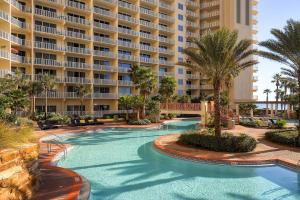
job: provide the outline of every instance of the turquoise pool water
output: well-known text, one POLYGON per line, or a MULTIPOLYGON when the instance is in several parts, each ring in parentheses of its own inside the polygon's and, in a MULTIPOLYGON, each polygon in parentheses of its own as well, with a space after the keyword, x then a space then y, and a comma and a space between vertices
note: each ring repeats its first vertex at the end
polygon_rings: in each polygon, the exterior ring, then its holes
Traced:
POLYGON ((195 121, 179 121, 171 124, 168 130, 145 129, 141 130, 119 129, 106 129, 103 133, 64 137, 64 141, 75 146, 68 154, 66 159, 58 163, 58 165, 73 170, 87 178, 91 184, 91 200, 206 200, 235 200, 239 199, 248 200, 293 200, 300 199, 300 174, 294 172, 278 166, 258 167, 237 167, 209 164, 205 164, 168 157, 158 152, 152 148, 152 141, 161 135, 172 133, 178 133, 184 130, 193 129, 195 121))

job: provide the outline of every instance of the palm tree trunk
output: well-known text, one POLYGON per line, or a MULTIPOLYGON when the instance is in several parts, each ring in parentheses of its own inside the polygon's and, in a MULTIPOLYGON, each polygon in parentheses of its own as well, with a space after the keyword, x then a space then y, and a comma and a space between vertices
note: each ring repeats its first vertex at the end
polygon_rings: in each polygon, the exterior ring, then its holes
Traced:
POLYGON ((266 115, 267 117, 269 112, 268 111, 268 95, 267 93, 266 102, 266 115))
POLYGON ((33 115, 36 111, 35 106, 36 102, 35 104, 36 98, 34 94, 33 97, 33 103, 32 101, 33 105, 33 109, 32 107, 33 115))
POLYGON ((46 88, 45 93, 45 119, 47 119, 47 114, 48 110, 47 106, 48 108, 48 97, 47 93, 48 95, 48 91, 46 88))
POLYGON ((125 116, 127 122, 129 118, 128 106, 127 108, 127 106, 125 107, 126 111, 126 118, 125 116))
POLYGON ((145 118, 146 113, 145 115, 145 111, 146 107, 145 109, 146 100, 146 96, 144 93, 143 97, 143 101, 142 112, 142 118, 145 118))
POLYGON ((220 142, 221 134, 220 117, 220 83, 216 83, 214 86, 214 96, 215 106, 214 113, 215 117, 214 121, 215 131, 215 135, 218 141, 220 142))
POLYGON ((83 115, 83 108, 82 110, 83 106, 83 99, 81 97, 80 104, 81 102, 80 107, 80 115, 83 115))
MULTIPOLYGON (((298 89, 298 114, 297 112, 298 116, 298 128, 297 126, 298 130, 298 139, 297 143, 299 143, 296 145, 300 145, 300 116, 299 112, 300 104, 300 88, 299 86, 298 89)), ((300 72, 298 75, 298 85, 300 86, 300 72)))
POLYGON ((137 120, 140 120, 140 109, 137 109, 137 115, 136 113, 137 120))

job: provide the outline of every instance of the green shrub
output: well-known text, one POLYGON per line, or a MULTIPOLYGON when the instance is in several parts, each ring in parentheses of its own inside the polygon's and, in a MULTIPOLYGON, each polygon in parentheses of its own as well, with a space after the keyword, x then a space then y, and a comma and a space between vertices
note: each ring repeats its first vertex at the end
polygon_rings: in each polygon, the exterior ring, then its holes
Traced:
POLYGON ((195 130, 193 131, 189 131, 179 136, 179 142, 183 144, 207 149, 215 151, 230 152, 249 152, 255 149, 257 143, 255 139, 245 134, 235 135, 234 135, 230 133, 223 133, 221 137, 220 144, 218 142, 215 137, 213 129, 209 130, 205 130, 200 132, 195 130))
POLYGON ((281 119, 275 121, 277 122, 274 124, 269 125, 269 128, 277 129, 281 129, 285 127, 287 123, 286 120, 279 120, 281 119))
POLYGON ((69 124, 71 120, 70 121, 70 117, 58 114, 59 113, 51 113, 51 115, 49 115, 48 120, 61 125, 65 124, 69 124))
POLYGON ((151 121, 147 119, 141 119, 139 120, 130 120, 128 123, 128 124, 133 125, 146 125, 151 124, 151 121))
POLYGON ((168 120, 172 119, 176 117, 176 114, 172 113, 168 113, 170 114, 163 114, 159 117, 162 119, 168 120))
POLYGON ((248 127, 257 128, 261 126, 262 126, 262 121, 260 120, 251 121, 247 121, 241 120, 239 123, 240 125, 248 127))
POLYGON ((276 143, 282 144, 290 146, 300 146, 297 142, 298 133, 297 130, 283 130, 279 131, 270 131, 265 133, 265 137, 266 139, 276 143))

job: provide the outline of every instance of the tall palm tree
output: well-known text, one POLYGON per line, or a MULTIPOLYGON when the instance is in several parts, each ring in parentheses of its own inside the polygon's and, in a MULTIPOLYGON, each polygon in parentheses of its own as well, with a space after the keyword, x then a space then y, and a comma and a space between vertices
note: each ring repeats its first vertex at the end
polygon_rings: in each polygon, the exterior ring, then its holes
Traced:
POLYGON ((282 98, 283 96, 282 101, 285 103, 282 103, 284 111, 285 109, 286 111, 286 99, 285 97, 287 96, 288 84, 289 80, 284 78, 282 78, 280 82, 280 88, 283 89, 283 93, 282 96, 283 94, 282 98))
POLYGON ((80 114, 83 115, 83 103, 84 99, 87 95, 91 94, 91 89, 90 85, 84 84, 78 84, 77 86, 76 84, 75 90, 77 95, 80 99, 80 114))
POLYGON ((266 89, 262 92, 265 94, 266 94, 266 115, 268 115, 268 109, 269 99, 269 95, 271 92, 271 90, 270 89, 266 89))
MULTIPOLYGON (((286 25, 283 30, 275 29, 271 29, 271 33, 274 37, 274 39, 270 39, 266 41, 260 42, 260 46, 264 47, 269 51, 260 51, 259 54, 264 57, 278 62, 285 65, 284 71, 290 71, 295 72, 296 77, 292 76, 292 78, 289 74, 285 74, 289 77, 297 80, 298 88, 297 92, 299 96, 298 101, 298 105, 300 108, 300 87, 299 89, 300 81, 300 61, 299 57, 300 47, 300 21, 288 20, 286 25)), ((298 128, 298 142, 300 145, 300 128, 298 128)), ((298 118, 300 125, 300 114, 298 118)))
POLYGON ((187 62, 183 63, 183 65, 188 66, 192 68, 197 71, 201 71, 211 82, 213 86, 214 90, 214 95, 215 107, 214 111, 215 119, 214 123, 215 129, 215 134, 218 141, 220 142, 221 133, 220 118, 220 94, 221 88, 225 83, 228 79, 228 77, 237 77, 241 71, 258 63, 250 57, 256 52, 256 51, 251 48, 253 41, 245 39, 238 42, 238 31, 230 31, 227 29, 221 29, 215 32, 209 33, 199 39, 191 41, 197 46, 197 50, 184 49, 184 54, 186 54, 188 58, 187 62))
POLYGON ((40 81, 41 86, 42 84, 43 92, 45 92, 45 119, 47 119, 48 107, 48 92, 54 89, 56 84, 55 81, 54 77, 50 75, 47 73, 46 73, 42 75, 40 81))
POLYGON ((39 93, 43 92, 43 87, 41 83, 39 82, 31 82, 30 84, 29 91, 28 91, 30 96, 32 100, 31 107, 31 114, 33 115, 35 112, 36 97, 39 93))
POLYGON ((129 119, 129 111, 132 99, 132 96, 126 95, 121 97, 120 96, 119 101, 120 105, 124 107, 126 111, 126 121, 130 120, 129 119))
POLYGON ((275 114, 277 114, 278 108, 278 102, 280 95, 279 97, 279 92, 280 82, 282 78, 280 74, 279 73, 275 74, 272 78, 274 79, 270 82, 275 83, 276 89, 274 92, 275 92, 275 98, 276 102, 275 107, 275 114))
POLYGON ((139 92, 143 99, 142 114, 142 118, 145 118, 145 110, 146 102, 150 94, 152 93, 156 86, 157 82, 156 76, 152 73, 151 69, 146 67, 141 67, 137 65, 133 65, 130 70, 129 73, 130 76, 134 84, 136 89, 139 89, 139 92))

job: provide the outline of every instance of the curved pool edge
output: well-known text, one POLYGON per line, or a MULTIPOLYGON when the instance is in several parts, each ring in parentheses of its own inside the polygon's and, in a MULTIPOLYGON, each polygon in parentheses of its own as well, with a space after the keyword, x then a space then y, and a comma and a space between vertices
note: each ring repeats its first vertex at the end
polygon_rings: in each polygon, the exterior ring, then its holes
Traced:
MULTIPOLYGON (((58 162, 62 159, 64 154, 64 150, 63 148, 59 146, 54 144, 55 148, 50 154, 45 152, 42 156, 44 157, 40 160, 40 166, 41 170, 49 170, 52 172, 50 173, 62 174, 68 177, 72 180, 71 184, 71 186, 69 182, 68 184, 64 181, 60 180, 60 187, 64 187, 66 188, 71 187, 70 191, 66 195, 65 194, 63 199, 70 200, 78 200, 76 199, 84 200, 88 200, 91 192, 90 188, 90 184, 87 179, 83 176, 69 169, 57 166, 58 162)), ((47 138, 49 138, 49 135, 48 135, 41 138, 40 137, 39 143, 40 147, 45 146, 47 146, 47 138)), ((68 144, 63 144, 67 146, 66 151, 68 152, 74 147, 68 144)), ((75 133, 62 133, 64 134, 59 134, 62 135, 69 134, 71 135, 75 133)), ((57 191, 50 191, 55 193, 57 191)), ((58 182, 55 183, 58 184, 58 182)), ((41 152, 40 155, 41 157, 41 152)))
MULTIPOLYGON (((196 155, 191 154, 193 153, 189 153, 181 151, 168 147, 167 147, 161 143, 162 139, 164 139, 168 137, 177 136, 180 134, 170 134, 168 135, 160 136, 153 141, 152 144, 155 150, 163 154, 174 158, 179 159, 187 160, 195 162, 211 164, 217 164, 233 166, 243 166, 262 167, 266 166, 275 165, 287 168, 296 172, 300 173, 300 166, 296 165, 293 163, 289 162, 289 160, 275 158, 269 159, 247 159, 249 160, 241 159, 214 159, 207 157, 202 156, 198 154, 196 155)), ((179 144, 176 145, 180 146, 179 144)))

